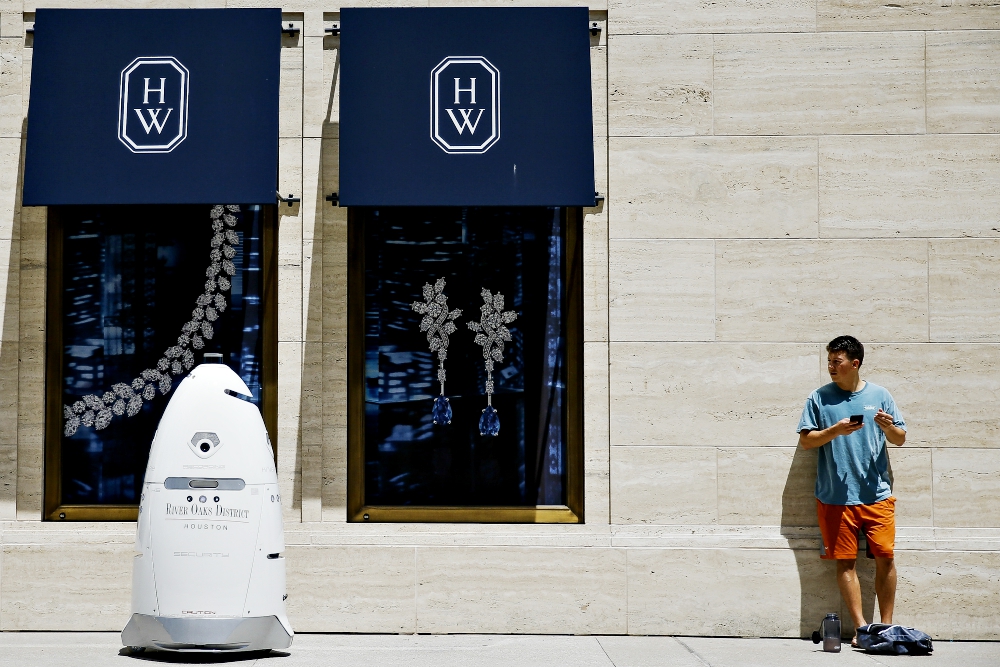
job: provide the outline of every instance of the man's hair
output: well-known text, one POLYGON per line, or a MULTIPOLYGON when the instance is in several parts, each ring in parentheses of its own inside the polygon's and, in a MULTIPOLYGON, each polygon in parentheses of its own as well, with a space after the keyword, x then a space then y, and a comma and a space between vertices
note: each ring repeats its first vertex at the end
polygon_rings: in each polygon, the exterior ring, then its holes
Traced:
POLYGON ((864 356, 864 346, 854 336, 844 336, 840 336, 832 340, 826 347, 827 353, 834 353, 843 352, 849 360, 859 360, 859 368, 863 362, 864 356))

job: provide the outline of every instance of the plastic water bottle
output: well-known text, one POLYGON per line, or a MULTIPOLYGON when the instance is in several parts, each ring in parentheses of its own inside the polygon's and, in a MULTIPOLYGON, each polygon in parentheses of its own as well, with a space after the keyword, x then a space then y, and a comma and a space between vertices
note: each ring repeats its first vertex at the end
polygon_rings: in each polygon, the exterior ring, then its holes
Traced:
POLYGON ((823 648, 824 652, 841 652, 841 623, 837 614, 833 613, 828 613, 822 623, 822 628, 823 648))

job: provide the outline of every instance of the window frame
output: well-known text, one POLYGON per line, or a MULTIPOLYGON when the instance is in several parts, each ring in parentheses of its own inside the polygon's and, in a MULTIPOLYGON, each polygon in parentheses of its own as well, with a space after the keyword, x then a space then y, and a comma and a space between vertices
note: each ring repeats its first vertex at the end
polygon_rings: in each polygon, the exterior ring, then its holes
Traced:
POLYGON ((562 207, 566 233, 566 258, 564 271, 567 299, 566 310, 567 414, 566 437, 566 505, 508 506, 375 506, 365 504, 365 367, 365 240, 363 218, 356 209, 348 208, 347 335, 347 522, 498 523, 584 523, 584 503, 583 306, 583 213, 580 207, 562 207))
MULTIPOLYGON (((76 207, 49 206, 46 213, 47 257, 46 267, 44 461, 44 488, 43 521, 134 521, 138 519, 139 504, 64 504, 61 497, 62 483, 61 454, 62 435, 63 335, 63 215, 67 209, 76 207)), ((277 205, 262 205, 263 254, 261 258, 262 276, 262 306, 263 312, 262 335, 263 356, 261 373, 262 415, 277 459, 277 205)))

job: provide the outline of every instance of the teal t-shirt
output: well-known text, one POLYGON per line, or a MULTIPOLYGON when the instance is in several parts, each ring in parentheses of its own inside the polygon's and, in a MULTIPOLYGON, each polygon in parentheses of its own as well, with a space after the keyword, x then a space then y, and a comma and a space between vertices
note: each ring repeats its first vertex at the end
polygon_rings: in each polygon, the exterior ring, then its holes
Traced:
POLYGON ((875 423, 874 416, 881 409, 892 416, 897 427, 907 429, 902 415, 889 392, 880 386, 867 382, 859 392, 847 392, 832 382, 816 390, 807 399, 797 431, 825 429, 845 418, 860 414, 864 415, 864 426, 856 432, 836 438, 819 448, 815 495, 822 503, 838 505, 869 505, 891 497, 885 434, 875 423))

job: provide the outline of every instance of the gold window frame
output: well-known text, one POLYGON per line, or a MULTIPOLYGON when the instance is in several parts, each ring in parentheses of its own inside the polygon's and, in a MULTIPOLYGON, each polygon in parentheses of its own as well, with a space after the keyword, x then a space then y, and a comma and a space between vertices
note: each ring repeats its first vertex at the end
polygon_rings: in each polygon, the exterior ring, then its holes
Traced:
POLYGON ((365 468, 364 370, 365 244, 363 218, 354 210, 348 209, 348 325, 347 360, 348 426, 347 517, 349 522, 549 523, 584 523, 583 465, 584 433, 583 389, 583 325, 582 208, 568 207, 562 209, 566 232, 566 255, 564 279, 567 291, 566 328, 567 388, 566 465, 566 505, 510 506, 375 506, 365 504, 365 468))
MULTIPOLYGON (((62 435, 63 335, 62 327, 63 311, 63 207, 51 206, 47 210, 47 221, 45 403, 45 431, 44 500, 43 519, 53 521, 135 521, 138 517, 138 504, 64 504, 61 497, 62 481, 61 454, 62 435)), ((265 425, 277 459, 277 205, 264 205, 262 209, 263 254, 261 258, 263 323, 262 330, 262 411, 265 425)))

